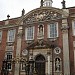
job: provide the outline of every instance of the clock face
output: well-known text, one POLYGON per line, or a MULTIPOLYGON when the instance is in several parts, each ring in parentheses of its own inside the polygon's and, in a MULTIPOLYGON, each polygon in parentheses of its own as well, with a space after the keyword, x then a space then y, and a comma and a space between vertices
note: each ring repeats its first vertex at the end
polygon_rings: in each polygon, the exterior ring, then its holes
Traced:
POLYGON ((61 53, 61 49, 58 47, 57 46, 54 50, 54 53, 57 54, 61 53))
POLYGON ((28 50, 26 49, 25 48, 22 52, 22 55, 25 56, 28 54, 28 50))

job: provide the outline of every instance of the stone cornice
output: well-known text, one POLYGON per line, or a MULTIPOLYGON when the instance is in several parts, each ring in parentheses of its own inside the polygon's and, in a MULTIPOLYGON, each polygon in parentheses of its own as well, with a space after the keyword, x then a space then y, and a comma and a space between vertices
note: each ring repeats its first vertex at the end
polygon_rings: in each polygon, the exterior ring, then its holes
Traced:
POLYGON ((15 25, 7 24, 9 25, 2 25, 1 24, 0 29, 9 28, 11 28, 20 26, 22 25, 17 25, 13 24, 15 25))

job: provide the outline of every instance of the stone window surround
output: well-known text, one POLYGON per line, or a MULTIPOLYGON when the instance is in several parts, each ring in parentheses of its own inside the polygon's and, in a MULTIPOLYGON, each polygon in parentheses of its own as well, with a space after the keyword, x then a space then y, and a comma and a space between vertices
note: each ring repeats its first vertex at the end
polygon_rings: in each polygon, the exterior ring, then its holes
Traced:
POLYGON ((33 31, 31 32, 33 32, 32 36, 33 34, 32 38, 28 39, 27 36, 28 27, 25 28, 25 40, 33 40, 34 38, 35 27, 33 26, 29 26, 32 27, 33 27, 33 31))
POLYGON ((49 23, 48 26, 48 38, 54 38, 58 37, 58 22, 54 22, 52 23, 49 23), (53 23, 55 23, 56 23, 57 27, 56 26, 57 32, 57 36, 55 37, 50 37, 50 24, 54 24, 53 23))
POLYGON ((14 42, 15 40, 16 29, 9 29, 7 35, 7 42, 14 42), (9 40, 9 35, 11 30, 14 31, 14 36, 12 37, 14 37, 12 41, 9 40))

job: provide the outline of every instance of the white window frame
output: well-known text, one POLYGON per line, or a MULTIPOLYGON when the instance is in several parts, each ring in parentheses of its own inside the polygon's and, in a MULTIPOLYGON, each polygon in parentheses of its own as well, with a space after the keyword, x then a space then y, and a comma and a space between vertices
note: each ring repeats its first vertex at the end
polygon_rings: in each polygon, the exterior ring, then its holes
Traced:
MULTIPOLYGON (((34 26, 27 27, 25 28, 25 40, 33 40, 34 39, 34 31, 35 31, 35 29, 34 26), (32 36, 30 36, 30 38, 28 38, 28 28, 32 27, 33 30, 31 30, 32 32, 31 34, 32 34, 32 36), (32 38, 31 38, 32 37, 32 38)), ((30 31, 29 32, 30 32, 30 31)), ((29 33, 30 34, 30 33, 29 33)))
POLYGON ((75 20, 73 20, 72 23, 72 28, 73 36, 75 36, 75 20))
POLYGON ((21 63, 21 71, 25 71, 26 64, 25 63, 21 63))
POLYGON ((58 37, 58 22, 56 22, 48 24, 48 38, 55 38, 58 37), (50 33, 50 24, 56 24, 57 35, 54 37, 51 36, 50 33))
POLYGON ((14 50, 14 46, 6 46, 6 51, 13 51, 14 50))
POLYGON ((9 28, 8 33, 7 37, 8 35, 7 39, 7 42, 14 42, 15 41, 15 37, 16 29, 10 29, 9 28), (14 31, 13 39, 11 40, 10 40, 9 36, 10 38, 9 34, 10 36, 10 31, 14 31))
POLYGON ((74 69, 75 67, 75 48, 74 50, 74 69))
POLYGON ((2 40, 2 31, 0 31, 0 44, 2 40))
MULTIPOLYGON (((10 56, 11 54, 13 59, 13 52, 9 51, 8 50, 5 54, 5 58, 7 61, 7 56, 9 52, 10 56)), ((10 71, 12 70, 12 63, 11 65, 11 69, 7 69, 10 71)))

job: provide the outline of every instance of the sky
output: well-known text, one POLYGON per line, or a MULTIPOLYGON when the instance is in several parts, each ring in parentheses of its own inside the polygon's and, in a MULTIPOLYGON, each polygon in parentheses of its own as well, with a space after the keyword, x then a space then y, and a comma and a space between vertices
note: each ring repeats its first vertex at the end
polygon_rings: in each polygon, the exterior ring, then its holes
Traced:
MULTIPOLYGON (((11 19, 12 18, 20 17, 22 13, 21 13, 23 8, 24 10, 25 8, 25 13, 27 13, 32 10, 40 7, 40 1, 42 0, 0 0, 0 21, 7 19, 7 15, 9 14, 11 19)), ((62 9, 60 8, 62 8, 61 2, 63 1, 61 0, 53 0, 53 2, 52 6, 58 8, 62 9)), ((65 0, 66 2, 66 7, 71 7, 75 6, 75 0, 65 0)))

